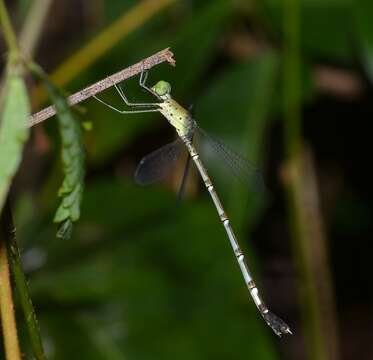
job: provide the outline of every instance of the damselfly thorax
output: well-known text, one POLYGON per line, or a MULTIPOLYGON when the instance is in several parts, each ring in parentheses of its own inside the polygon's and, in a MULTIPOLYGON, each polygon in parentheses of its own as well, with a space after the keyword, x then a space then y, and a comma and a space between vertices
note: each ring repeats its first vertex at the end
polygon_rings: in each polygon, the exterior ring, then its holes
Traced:
POLYGON ((192 134, 195 127, 195 122, 192 118, 188 111, 178 103, 170 97, 170 98, 159 104, 161 114, 165 117, 172 126, 176 129, 177 133, 181 138, 185 137, 189 138, 192 134))

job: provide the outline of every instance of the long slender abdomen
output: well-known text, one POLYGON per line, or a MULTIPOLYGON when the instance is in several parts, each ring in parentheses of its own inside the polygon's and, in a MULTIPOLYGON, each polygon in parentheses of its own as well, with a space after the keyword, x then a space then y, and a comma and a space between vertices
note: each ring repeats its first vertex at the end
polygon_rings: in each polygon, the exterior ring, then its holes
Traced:
POLYGON ((195 163, 207 189, 208 190, 216 208, 222 223, 225 229, 227 234, 236 258, 245 281, 246 285, 255 304, 266 322, 278 336, 285 334, 291 334, 289 326, 281 319, 268 310, 261 298, 258 290, 247 266, 244 255, 239 245, 224 209, 218 196, 213 186, 210 178, 200 159, 198 154, 189 137, 182 137, 183 140, 189 152, 191 157, 195 163))

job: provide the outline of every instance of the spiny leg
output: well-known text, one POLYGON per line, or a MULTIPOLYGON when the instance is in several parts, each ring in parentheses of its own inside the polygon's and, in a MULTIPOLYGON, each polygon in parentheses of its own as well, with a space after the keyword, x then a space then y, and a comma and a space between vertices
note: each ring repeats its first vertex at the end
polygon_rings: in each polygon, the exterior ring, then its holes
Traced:
POLYGON ((124 92, 121 86, 116 84, 114 84, 115 89, 116 89, 119 94, 121 98, 126 104, 127 105, 131 107, 138 107, 138 106, 142 107, 157 106, 160 104, 156 103, 134 103, 129 101, 124 93, 124 92))
POLYGON ((146 81, 148 77, 148 71, 144 69, 144 64, 142 64, 142 70, 140 76, 139 83, 140 87, 141 87, 150 93, 157 98, 162 101, 161 97, 154 91, 146 85, 146 81))
MULTIPOLYGON (((161 109, 157 108, 153 109, 130 110, 120 110, 113 106, 113 105, 109 104, 95 95, 93 95, 93 99, 94 98, 101 103, 106 106, 113 110, 122 114, 131 113, 140 113, 153 112, 157 112, 161 109)), ((120 86, 118 86, 112 79, 112 82, 115 88, 119 94, 122 100, 129 106, 135 107, 139 106, 144 107, 153 106, 157 106, 160 104, 154 103, 133 103, 129 102, 120 86)))
POLYGON ((117 112, 121 114, 127 114, 132 113, 130 114, 137 113, 141 113, 154 112, 158 112, 161 110, 158 108, 154 109, 150 109, 132 110, 122 110, 118 109, 110 104, 109 104, 95 95, 93 95, 93 99, 94 98, 98 101, 104 105, 117 112))
POLYGON ((156 103, 133 103, 128 100, 122 88, 119 84, 116 84, 111 78, 111 81, 116 90, 121 98, 126 104, 126 105, 135 107, 139 106, 143 107, 154 106, 158 106, 158 104, 156 103))

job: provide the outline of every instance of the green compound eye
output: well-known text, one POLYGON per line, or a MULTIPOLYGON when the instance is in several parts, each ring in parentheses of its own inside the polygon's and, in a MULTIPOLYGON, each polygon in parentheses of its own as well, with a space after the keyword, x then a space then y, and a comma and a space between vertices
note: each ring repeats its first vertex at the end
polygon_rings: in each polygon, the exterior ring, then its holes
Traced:
POLYGON ((160 96, 163 96, 170 93, 171 91, 171 86, 168 82, 161 80, 162 81, 158 81, 153 87, 152 90, 155 91, 156 94, 160 96))

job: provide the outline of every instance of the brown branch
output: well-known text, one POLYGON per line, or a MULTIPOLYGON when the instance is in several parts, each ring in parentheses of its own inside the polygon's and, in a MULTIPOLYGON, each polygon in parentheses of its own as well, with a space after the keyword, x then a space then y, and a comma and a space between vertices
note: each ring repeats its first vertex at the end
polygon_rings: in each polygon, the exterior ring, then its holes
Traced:
MULTIPOLYGON (((175 65, 175 61, 173 57, 173 53, 167 48, 149 57, 144 59, 137 63, 99 81, 94 84, 89 86, 84 89, 79 91, 68 97, 68 102, 70 106, 75 105, 107 89, 115 84, 141 73, 142 69, 147 70, 155 66, 164 62, 167 62, 172 65, 175 65)), ((50 106, 29 117, 29 128, 55 115, 56 114, 56 110, 54 106, 50 106)))

